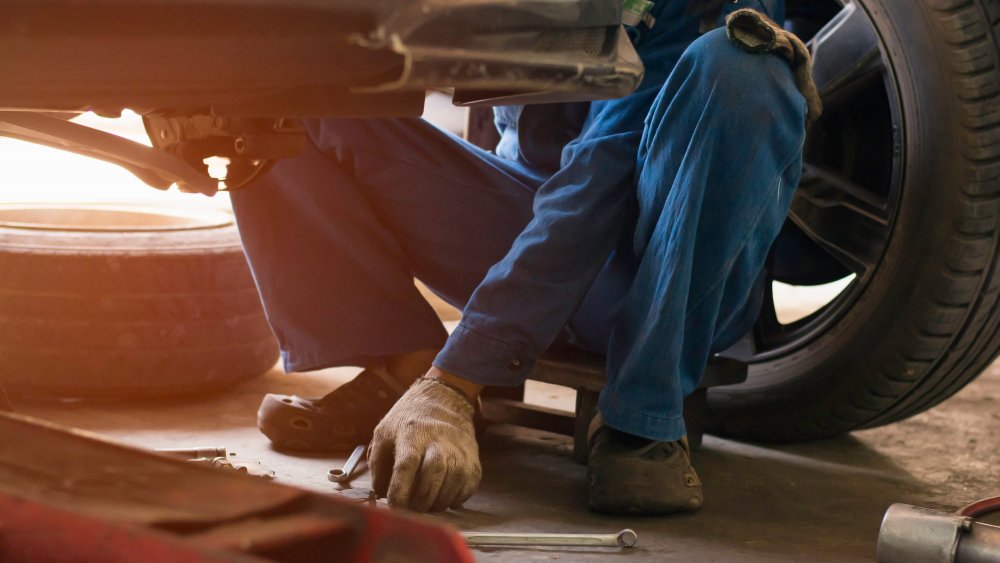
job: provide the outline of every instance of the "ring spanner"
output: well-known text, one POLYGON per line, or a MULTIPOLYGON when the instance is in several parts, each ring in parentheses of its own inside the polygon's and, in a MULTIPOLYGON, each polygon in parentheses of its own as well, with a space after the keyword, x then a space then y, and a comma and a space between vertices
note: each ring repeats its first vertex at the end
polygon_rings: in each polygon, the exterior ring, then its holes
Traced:
POLYGON ((333 482, 344 484, 351 481, 357 465, 364 456, 368 445, 359 445, 354 450, 344 465, 342 469, 330 469, 328 473, 328 479, 333 482))
POLYGON ((632 529, 625 529, 615 534, 540 534, 463 532, 462 535, 468 545, 494 545, 547 546, 582 546, 605 547, 634 547, 637 542, 637 535, 632 529))

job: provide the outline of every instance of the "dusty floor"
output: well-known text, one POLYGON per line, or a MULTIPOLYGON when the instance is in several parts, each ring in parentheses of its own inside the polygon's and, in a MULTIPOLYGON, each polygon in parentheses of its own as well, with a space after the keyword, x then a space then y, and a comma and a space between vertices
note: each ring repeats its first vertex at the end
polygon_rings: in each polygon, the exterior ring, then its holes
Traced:
MULTIPOLYGON (((941 407, 908 421, 830 441, 783 447, 762 447, 709 436, 694 460, 706 486, 707 504, 697 515, 671 518, 611 518, 589 513, 585 506, 585 470, 571 459, 569 438, 507 426, 493 426, 482 443, 485 477, 481 491, 463 511, 444 514, 443 519, 461 528, 498 531, 609 532, 630 526, 639 533, 639 547, 633 550, 492 549, 476 552, 482 561, 561 560, 597 560, 605 557, 665 561, 839 561, 872 560, 881 515, 892 502, 951 508, 982 497, 1000 494, 1000 364, 941 407)), ((90 430, 141 447, 226 446, 238 461, 276 472, 277 480, 331 494, 355 494, 368 487, 368 474, 354 481, 355 493, 338 492, 326 479, 326 470, 345 461, 331 457, 293 457, 272 450, 255 428, 255 410, 266 391, 318 396, 351 377, 355 370, 342 369, 306 374, 284 374, 276 368, 265 376, 236 387, 223 395, 190 401, 113 405, 74 403, 17 403, 19 412, 90 430)), ((531 383, 528 396, 536 402, 569 408, 572 396, 566 389, 531 383)))

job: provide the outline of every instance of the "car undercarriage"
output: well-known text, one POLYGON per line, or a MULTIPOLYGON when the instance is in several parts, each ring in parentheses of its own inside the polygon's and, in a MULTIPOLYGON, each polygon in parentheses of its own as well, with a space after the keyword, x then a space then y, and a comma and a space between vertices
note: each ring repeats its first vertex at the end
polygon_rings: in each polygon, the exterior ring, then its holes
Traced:
POLYGON ((642 65, 621 27, 620 5, 597 0, 570 2, 547 0, 359 2, 346 1, 242 2, 213 0, 57 2, 0 1, 0 73, 7 78, 0 85, 0 134, 70 150, 124 165, 154 187, 165 189, 176 183, 184 190, 213 194, 220 183, 208 175, 203 159, 218 156, 230 161, 224 187, 236 190, 275 159, 296 154, 304 137, 295 117, 420 116, 426 89, 448 88, 459 104, 545 102, 619 97, 632 91, 642 78, 642 65), (58 117, 91 110, 101 115, 118 115, 125 108, 143 115, 154 151, 61 121, 58 117))

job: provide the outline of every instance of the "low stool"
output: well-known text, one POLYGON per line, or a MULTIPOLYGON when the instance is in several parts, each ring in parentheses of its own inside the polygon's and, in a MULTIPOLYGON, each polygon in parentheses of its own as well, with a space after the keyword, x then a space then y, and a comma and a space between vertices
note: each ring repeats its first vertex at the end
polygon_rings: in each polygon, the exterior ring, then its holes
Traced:
MULTIPOLYGON (((538 362, 528 379, 570 388, 576 391, 575 413, 524 403, 524 388, 489 388, 482 393, 482 417, 489 422, 505 423, 573 436, 573 457, 581 465, 587 462, 589 425, 596 411, 598 397, 606 381, 605 360, 603 356, 575 349, 567 348, 549 351, 538 362)), ((747 364, 741 361, 714 355, 709 361, 698 389, 684 400, 684 416, 690 446, 695 449, 701 445, 705 426, 707 392, 710 387, 743 383, 747 377, 747 364)))

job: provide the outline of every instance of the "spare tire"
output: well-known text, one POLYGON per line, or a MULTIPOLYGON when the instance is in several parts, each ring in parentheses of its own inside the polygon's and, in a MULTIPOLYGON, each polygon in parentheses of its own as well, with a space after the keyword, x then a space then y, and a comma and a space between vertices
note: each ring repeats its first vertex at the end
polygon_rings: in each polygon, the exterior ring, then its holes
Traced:
POLYGON ((276 342, 268 326, 230 214, 120 205, 72 205, 0 204, 0 379, 12 396, 115 399, 174 396, 219 389, 263 373, 275 364, 278 354, 276 342))
POLYGON ((716 433, 758 440, 790 441, 819 438, 900 420, 930 408, 948 398, 980 374, 1000 350, 1000 66, 1000 1, 988 0, 786 0, 790 27, 811 40, 815 55, 815 76, 826 106, 824 117, 809 132, 805 154, 806 170, 792 206, 791 221, 776 244, 768 272, 773 279, 798 286, 843 280, 845 289, 815 312, 794 322, 781 322, 771 294, 754 331, 754 350, 745 357, 751 363, 747 383, 709 390, 709 428, 716 433))

